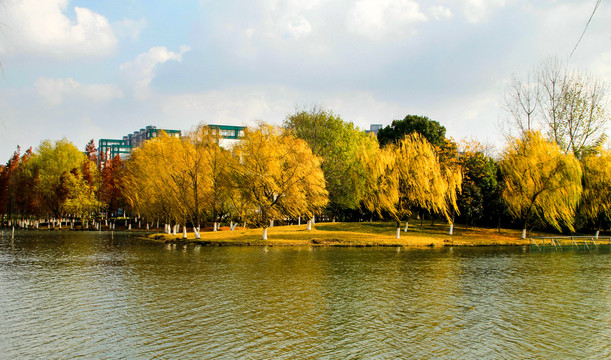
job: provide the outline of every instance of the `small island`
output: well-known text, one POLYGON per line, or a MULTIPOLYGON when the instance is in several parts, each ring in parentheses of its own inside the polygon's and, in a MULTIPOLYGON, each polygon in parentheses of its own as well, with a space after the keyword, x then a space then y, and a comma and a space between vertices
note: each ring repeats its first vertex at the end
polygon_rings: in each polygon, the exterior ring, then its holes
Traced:
POLYGON ((239 227, 230 232, 230 227, 222 227, 217 231, 202 231, 200 239, 196 239, 194 233, 189 233, 185 240, 180 232, 176 235, 168 234, 150 234, 147 238, 171 244, 193 244, 207 246, 339 246, 354 247, 387 246, 431 247, 444 246, 521 246, 530 244, 530 239, 520 239, 520 231, 508 229, 495 229, 471 227, 467 228, 454 227, 453 235, 448 235, 448 224, 434 224, 416 225, 403 232, 401 238, 396 240, 394 222, 329 222, 327 223, 317 223, 312 230, 307 230, 307 225, 296 225, 276 226, 268 228, 268 240, 261 240, 261 229, 247 229, 239 227))

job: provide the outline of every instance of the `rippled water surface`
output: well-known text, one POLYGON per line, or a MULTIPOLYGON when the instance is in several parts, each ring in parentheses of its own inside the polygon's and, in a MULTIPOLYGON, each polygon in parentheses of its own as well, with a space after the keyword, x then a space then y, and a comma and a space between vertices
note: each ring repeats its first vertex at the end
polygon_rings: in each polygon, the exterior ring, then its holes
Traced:
POLYGON ((293 248, 168 246, 144 242, 128 234, 34 232, 17 234, 14 242, 5 236, 0 241, 0 359, 29 358, 156 358, 349 359, 442 358, 455 359, 578 358, 611 359, 611 256, 608 250, 531 252, 521 247, 420 249, 390 248, 293 248))

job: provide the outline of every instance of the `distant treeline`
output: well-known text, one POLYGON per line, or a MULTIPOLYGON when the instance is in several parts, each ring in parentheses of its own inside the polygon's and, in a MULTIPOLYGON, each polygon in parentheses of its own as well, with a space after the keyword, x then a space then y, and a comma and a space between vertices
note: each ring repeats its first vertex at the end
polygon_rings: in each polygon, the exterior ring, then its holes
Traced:
POLYGON ((3 223, 33 224, 40 219, 79 219, 85 224, 108 223, 105 219, 127 212, 147 223, 160 223, 189 227, 199 236, 200 228, 206 226, 217 229, 220 223, 232 224, 245 223, 265 229, 276 221, 310 221, 315 217, 341 221, 365 221, 373 219, 393 219, 399 228, 410 219, 442 220, 467 226, 509 226, 555 228, 560 231, 593 230, 608 225, 611 188, 611 154, 600 147, 585 145, 576 153, 537 132, 526 129, 510 139, 498 159, 484 146, 473 140, 456 142, 446 137, 445 128, 427 117, 410 115, 379 131, 377 136, 363 132, 330 111, 311 109, 289 115, 281 128, 263 124, 245 131, 245 135, 230 148, 221 147, 217 131, 202 124, 180 138, 161 135, 133 151, 129 159, 98 159, 93 139, 83 152, 66 139, 42 142, 36 150, 17 151, 0 170, 0 211, 3 223))

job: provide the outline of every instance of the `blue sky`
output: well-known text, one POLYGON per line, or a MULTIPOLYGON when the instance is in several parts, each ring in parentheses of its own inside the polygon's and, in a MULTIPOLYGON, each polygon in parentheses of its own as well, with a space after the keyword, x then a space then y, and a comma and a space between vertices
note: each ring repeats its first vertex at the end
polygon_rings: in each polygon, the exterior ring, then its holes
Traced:
MULTIPOLYGON (((307 0, 148 1, 144 0, 3 0, 0 9, 0 59, 5 73, 0 83, 0 163, 5 163, 18 145, 35 147, 44 139, 68 138, 82 149, 90 138, 116 138, 148 125, 187 130, 201 122, 249 126, 260 120, 279 125, 295 109, 322 106, 364 129, 375 123, 387 124, 408 114, 426 115, 447 127, 447 135, 458 140, 469 136, 485 143, 503 145, 498 123, 504 116, 499 100, 512 73, 524 74, 551 55, 566 59, 576 43, 597 1, 445 0, 307 0)), ((611 4, 602 1, 585 35, 569 63, 590 73, 611 84, 611 4)))

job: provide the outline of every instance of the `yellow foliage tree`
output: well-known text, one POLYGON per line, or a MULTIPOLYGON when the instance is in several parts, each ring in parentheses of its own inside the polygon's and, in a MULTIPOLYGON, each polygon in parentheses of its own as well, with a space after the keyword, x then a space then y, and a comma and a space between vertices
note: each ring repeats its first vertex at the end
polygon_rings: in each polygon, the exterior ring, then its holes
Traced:
POLYGON ((596 223, 598 228, 596 234, 597 238, 600 230, 600 222, 603 220, 611 220, 611 151, 607 150, 603 150, 598 154, 591 154, 584 157, 582 161, 583 173, 583 190, 580 208, 581 213, 588 219, 596 223))
POLYGON ((306 142, 276 128, 266 125, 260 125, 256 131, 246 130, 244 138, 232 149, 236 160, 233 166, 235 186, 240 193, 241 198, 254 208, 253 219, 257 224, 263 227, 262 239, 267 239, 267 230, 270 220, 287 218, 305 215, 310 217, 328 203, 328 194, 325 188, 325 181, 320 159, 313 154, 306 142))
POLYGON ((147 218, 154 219, 163 219, 168 223, 184 221, 188 215, 184 200, 187 195, 187 177, 182 163, 192 157, 193 150, 189 143, 184 143, 179 139, 163 133, 158 137, 148 141, 142 146, 134 150, 125 165, 122 181, 124 195, 133 210, 147 218))
POLYGON ((378 148, 374 152, 367 152, 362 160, 367 170, 367 175, 365 185, 367 189, 362 200, 362 207, 373 213, 377 213, 380 217, 385 212, 389 213, 393 218, 397 217, 395 204, 399 201, 399 179, 398 172, 394 170, 395 161, 396 155, 394 150, 390 147, 378 148))
POLYGON ((460 190, 462 176, 458 165, 442 168, 439 162, 436 150, 427 140, 418 133, 412 133, 396 144, 391 144, 380 150, 376 157, 367 159, 371 179, 367 182, 372 191, 365 198, 363 202, 364 207, 379 214, 386 212, 393 217, 397 225, 396 237, 400 239, 400 227, 401 219, 406 219, 406 232, 408 225, 408 220, 415 206, 444 216, 451 222, 450 209, 456 209, 456 191, 460 190))
MULTIPOLYGON (((199 229, 202 214, 209 209, 211 199, 214 195, 213 180, 213 173, 210 166, 211 153, 218 150, 211 150, 218 146, 211 137, 201 137, 193 136, 182 139, 162 133, 159 137, 148 141, 142 146, 132 152, 131 159, 126 163, 123 180, 123 185, 125 197, 134 210, 151 218, 162 218, 167 221, 185 225, 189 221, 193 225, 196 238, 199 238, 199 229)), ((182 232, 186 236, 186 229, 182 232)))
POLYGON ((97 178, 94 167, 79 149, 66 139, 62 139, 54 142, 46 140, 41 143, 37 151, 28 163, 29 173, 36 179, 34 188, 40 200, 42 211, 59 219, 63 214, 68 213, 83 217, 87 217, 96 211, 99 205, 95 195, 95 184, 93 180, 97 178))
POLYGON ((529 221, 534 218, 541 220, 559 230, 564 226, 573 231, 574 213, 582 192, 581 175, 581 167, 574 155, 563 153, 557 144, 546 141, 540 132, 527 132, 520 138, 513 138, 505 150, 500 165, 504 178, 504 184, 503 197, 511 214, 523 223, 522 238, 525 238, 529 221))
POLYGON ((230 174, 231 152, 220 147, 221 136, 218 129, 204 125, 199 125, 196 129, 185 136, 185 140, 191 143, 195 152, 191 160, 185 165, 192 184, 193 198, 193 209, 199 209, 194 221, 199 226, 199 213, 203 212, 214 224, 213 229, 217 231, 219 222, 230 212, 232 203, 231 199, 236 194, 232 194, 229 180, 230 174))

